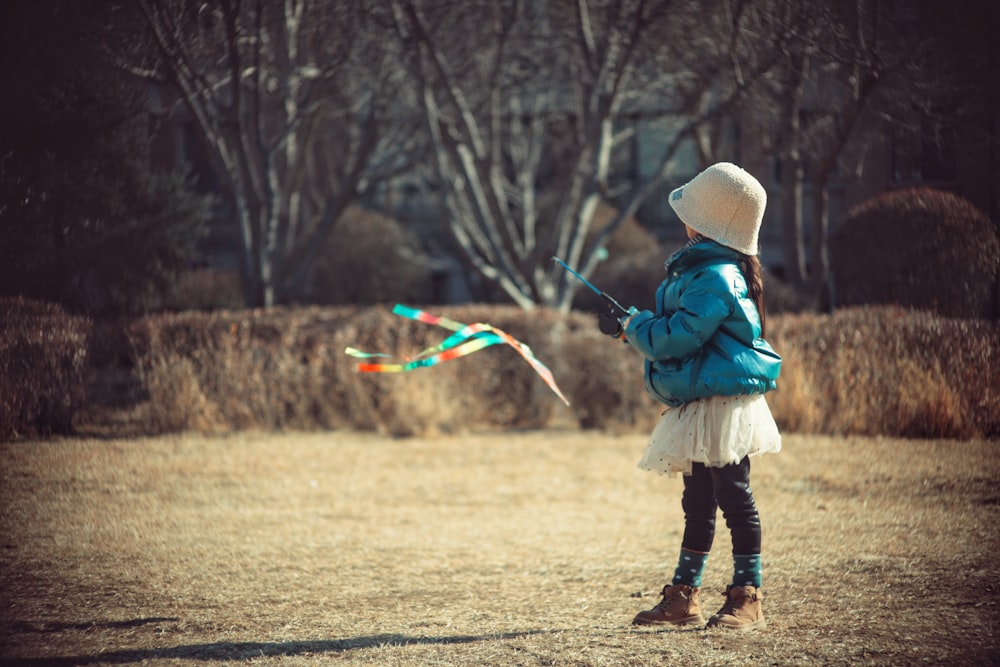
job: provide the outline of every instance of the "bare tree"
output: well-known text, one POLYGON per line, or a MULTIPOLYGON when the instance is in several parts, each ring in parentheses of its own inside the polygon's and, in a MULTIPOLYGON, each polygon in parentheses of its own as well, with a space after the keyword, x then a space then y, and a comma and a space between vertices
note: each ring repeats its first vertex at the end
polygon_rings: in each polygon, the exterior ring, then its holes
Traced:
POLYGON ((626 218, 634 214, 649 196, 664 185, 672 174, 676 152, 684 141, 692 144, 700 169, 729 156, 735 149, 726 135, 734 120, 745 115, 743 110, 758 88, 766 84, 771 72, 785 53, 806 8, 794 0, 735 0, 719 3, 685 3, 680 6, 688 11, 670 11, 671 32, 657 37, 668 40, 672 48, 652 52, 641 69, 651 77, 628 94, 642 106, 649 106, 649 90, 655 91, 655 99, 671 100, 670 106, 649 116, 655 119, 670 120, 677 129, 651 176, 632 187, 618 216, 601 236, 600 241, 626 218))
POLYGON ((954 48, 942 49, 941 32, 916 5, 884 4, 873 0, 857 0, 850 4, 835 2, 812 4, 809 16, 799 23, 779 72, 767 102, 756 110, 780 137, 776 151, 791 177, 786 196, 784 239, 786 278, 812 296, 817 306, 829 302, 830 267, 828 246, 830 227, 830 187, 834 178, 846 179, 862 174, 869 142, 888 127, 914 123, 919 126, 928 113, 930 101, 957 89, 954 74, 940 59, 954 48), (812 193, 812 205, 808 213, 810 244, 806 245, 806 220, 805 193, 808 185, 812 193))
POLYGON ((135 0, 155 50, 145 62, 131 54, 121 59, 132 72, 172 86, 194 118, 228 194, 241 232, 244 289, 247 305, 270 306, 293 298, 304 284, 323 239, 329 235, 346 206, 364 196, 374 185, 399 170, 417 135, 403 117, 388 118, 401 108, 398 97, 386 92, 400 87, 391 78, 399 73, 391 42, 371 38, 378 32, 367 29, 361 4, 294 0, 282 2, 220 0, 192 3, 181 0, 135 0))
POLYGON ((813 7, 809 15, 801 14, 795 16, 793 36, 787 43, 781 58, 765 85, 757 89, 747 114, 759 119, 758 123, 767 130, 763 143, 780 161, 783 181, 790 180, 789 186, 779 194, 783 204, 782 241, 786 280, 796 287, 804 286, 807 279, 807 259, 805 251, 805 235, 804 196, 806 160, 804 154, 805 133, 803 125, 804 112, 821 35, 829 29, 830 19, 823 5, 813 7), (785 175, 786 171, 791 174, 790 179, 785 175))
POLYGON ((536 304, 567 310, 580 285, 553 267, 549 257, 558 255, 588 277, 598 265, 606 239, 664 182, 670 172, 673 154, 682 140, 695 138, 705 160, 714 152, 713 127, 773 63, 783 35, 773 12, 760 13, 753 1, 729 0, 709 6, 660 0, 520 2, 516 0, 474 0, 453 5, 407 0, 392 0, 393 18, 417 86, 432 139, 436 169, 444 184, 452 231, 469 265, 502 288, 517 304, 529 309, 536 304), (678 129, 656 172, 644 182, 616 182, 612 165, 634 129, 625 119, 639 115, 648 119, 672 119, 678 129), (624 203, 617 217, 600 229, 590 229, 598 203, 613 196, 624 203), (538 204, 546 192, 554 202, 549 211, 538 204))

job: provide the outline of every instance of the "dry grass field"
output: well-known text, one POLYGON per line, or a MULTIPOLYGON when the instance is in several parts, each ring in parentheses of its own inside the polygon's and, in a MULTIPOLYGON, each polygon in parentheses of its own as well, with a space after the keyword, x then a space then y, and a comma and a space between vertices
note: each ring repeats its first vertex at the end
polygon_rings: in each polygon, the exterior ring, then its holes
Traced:
MULTIPOLYGON (((644 437, 553 430, 400 440, 350 432, 184 436, 131 440, 60 440, 0 445, 0 567, 0 664, 13 666, 142 665, 822 665, 1000 665, 1000 441, 942 441, 786 436, 783 453, 754 460, 753 478, 764 525, 766 630, 740 636, 717 630, 635 629, 629 623, 635 612, 653 605, 673 566, 681 536, 680 481, 636 470, 644 437)), ((714 612, 730 573, 728 532, 719 532, 706 577, 705 597, 714 612)))

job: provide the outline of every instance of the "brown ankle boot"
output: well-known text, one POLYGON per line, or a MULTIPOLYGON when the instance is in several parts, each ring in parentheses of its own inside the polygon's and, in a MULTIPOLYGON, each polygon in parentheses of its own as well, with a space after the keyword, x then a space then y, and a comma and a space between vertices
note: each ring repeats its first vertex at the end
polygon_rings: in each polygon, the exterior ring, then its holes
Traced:
POLYGON ((753 629, 763 629, 766 625, 762 610, 762 594, 759 589, 752 586, 740 586, 730 585, 725 592, 726 601, 720 611, 709 619, 708 627, 717 627, 740 631, 745 631, 753 629))
POLYGON ((662 591, 663 599, 652 609, 638 613, 633 620, 633 625, 674 625, 681 626, 694 624, 703 625, 705 622, 700 610, 699 601, 699 588, 682 584, 665 586, 662 591))

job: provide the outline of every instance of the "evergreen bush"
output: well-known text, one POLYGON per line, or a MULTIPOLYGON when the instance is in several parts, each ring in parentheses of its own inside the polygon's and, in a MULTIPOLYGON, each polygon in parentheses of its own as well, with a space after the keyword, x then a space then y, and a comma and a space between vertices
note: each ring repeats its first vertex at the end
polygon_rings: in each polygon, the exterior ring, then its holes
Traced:
POLYGON ((994 282, 1000 265, 1000 246, 994 226, 986 216, 966 200, 953 194, 926 188, 896 190, 854 207, 831 237, 830 250, 837 306, 891 304, 933 311, 947 317, 978 318, 987 314, 994 282))

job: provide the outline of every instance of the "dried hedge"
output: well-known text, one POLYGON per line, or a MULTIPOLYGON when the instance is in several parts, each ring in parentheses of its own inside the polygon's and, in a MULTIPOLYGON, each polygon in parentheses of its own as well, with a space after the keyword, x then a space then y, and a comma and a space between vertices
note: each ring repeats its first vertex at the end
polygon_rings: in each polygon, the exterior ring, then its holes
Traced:
POLYGON ((311 304, 326 305, 345 305, 379 303, 396 301, 417 302, 432 298, 431 289, 431 261, 421 245, 406 228, 394 218, 369 210, 352 206, 345 210, 338 221, 336 233, 329 235, 319 248, 315 265, 311 272, 306 294, 300 300, 311 304))
POLYGON ((981 320, 959 320, 943 318, 935 314, 896 307, 860 307, 837 311, 831 315, 785 315, 769 320, 769 339, 784 358, 779 388, 769 401, 782 428, 800 432, 958 438, 1000 435, 1000 324, 981 320))
MULTIPOLYGON (((463 323, 488 322, 526 342, 550 369, 572 405, 566 408, 515 351, 503 345, 489 348, 462 359, 405 374, 361 374, 344 347, 411 355, 444 339, 448 331, 393 315, 388 307, 280 308, 264 311, 189 312, 151 315, 132 322, 124 332, 146 397, 137 431, 148 434, 182 431, 221 432, 248 429, 362 429, 398 436, 502 429, 577 428, 648 432, 663 410, 643 390, 641 360, 633 350, 598 333, 592 314, 577 312, 567 315, 541 310, 529 314, 513 306, 469 305, 431 309, 463 323)), ((791 432, 963 438, 1000 436, 1000 324, 977 320, 955 320, 895 307, 865 307, 841 310, 831 315, 785 314, 769 317, 769 338, 785 359, 778 390, 768 397, 780 427, 791 432)), ((89 358, 104 357, 92 340, 107 336, 106 326, 20 301, 20 310, 7 302, 0 318, 5 338, 0 354, 0 437, 7 439, 72 430, 74 413, 83 407, 85 380, 96 373, 84 363, 89 358)))
MULTIPOLYGON (((140 320, 131 331, 153 404, 153 430, 348 427, 399 435, 501 428, 575 427, 645 431, 653 426, 662 407, 647 397, 642 386, 641 359, 630 349, 597 333, 592 314, 526 313, 512 306, 459 306, 434 310, 462 322, 489 322, 531 345, 538 357, 550 367, 572 406, 566 409, 516 353, 503 345, 481 351, 471 357, 406 374, 357 374, 345 346, 410 355, 445 338, 446 331, 394 316, 384 307, 365 309, 279 309, 267 312, 161 315, 140 320)), ((769 399, 781 427, 790 431, 963 438, 1000 435, 1000 330, 995 323, 949 319, 894 307, 841 310, 832 315, 778 315, 770 319, 770 339, 786 359, 779 388, 769 399)))
POLYGON ((451 432, 493 428, 526 429, 557 425, 607 426, 611 422, 632 425, 640 419, 636 398, 643 399, 641 387, 625 378, 636 369, 627 349, 599 336, 585 315, 562 316, 545 310, 529 314, 513 306, 459 306, 434 310, 464 323, 487 322, 530 344, 536 355, 549 365, 563 389, 576 385, 597 396, 598 401, 578 397, 570 413, 516 352, 505 345, 486 349, 469 358, 406 374, 363 374, 355 371, 356 360, 343 354, 347 346, 408 356, 441 341, 448 331, 393 315, 388 308, 281 308, 264 311, 164 314, 138 320, 130 330, 144 384, 150 395, 150 429, 155 432, 186 430, 216 431, 249 428, 355 428, 402 436, 420 433, 451 432))
POLYGON ((73 416, 83 405, 85 398, 87 352, 92 323, 88 318, 70 316, 59 306, 16 297, 0 299, 0 440, 10 440, 52 434, 67 434, 73 431, 73 416))

